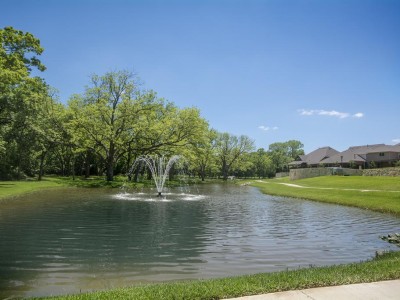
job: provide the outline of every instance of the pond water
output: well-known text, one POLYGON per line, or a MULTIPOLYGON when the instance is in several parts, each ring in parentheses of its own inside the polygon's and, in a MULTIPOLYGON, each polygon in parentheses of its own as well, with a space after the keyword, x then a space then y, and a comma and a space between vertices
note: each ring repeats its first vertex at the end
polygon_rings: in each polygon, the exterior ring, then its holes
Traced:
POLYGON ((185 279, 210 278, 291 269, 312 265, 325 265, 359 261, 372 258, 376 250, 393 249, 391 245, 380 240, 379 236, 400 230, 400 218, 359 209, 308 201, 264 195, 255 188, 230 185, 203 185, 183 194, 181 189, 173 190, 161 200, 148 194, 121 194, 116 190, 82 189, 49 190, 6 201, 0 202, 0 298, 54 295, 89 291, 141 283, 185 279))

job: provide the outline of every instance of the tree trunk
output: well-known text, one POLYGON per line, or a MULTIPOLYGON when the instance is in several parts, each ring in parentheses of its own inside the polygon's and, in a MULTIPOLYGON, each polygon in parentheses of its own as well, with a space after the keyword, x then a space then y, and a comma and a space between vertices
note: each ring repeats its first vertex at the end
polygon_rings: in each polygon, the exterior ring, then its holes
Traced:
POLYGON ((199 174, 200 172, 201 181, 205 181, 205 172, 206 174, 205 169, 205 167, 203 166, 200 167, 200 171, 199 174))
MULTIPOLYGON (((130 144, 129 146, 127 156, 126 169, 127 167, 126 173, 130 172, 132 165, 131 167, 132 156, 132 152, 130 144)), ((131 174, 130 175, 131 177, 131 174)))
POLYGON ((173 179, 174 181, 175 169, 175 165, 173 164, 170 169, 169 172, 168 176, 169 175, 168 179, 172 181, 173 179))
POLYGON ((147 173, 147 180, 151 180, 152 178, 152 174, 150 170, 150 168, 147 173))
POLYGON ((86 151, 85 162, 85 177, 86 179, 90 177, 90 151, 88 150, 86 151))
POLYGON ((225 182, 228 178, 228 166, 226 162, 224 161, 223 160, 222 171, 223 179, 225 182))
POLYGON ((42 152, 41 156, 40 157, 40 163, 39 168, 38 181, 41 181, 43 176, 44 170, 44 162, 45 160, 46 152, 42 152))
POLYGON ((138 181, 139 177, 140 171, 142 167, 142 161, 139 161, 136 169, 135 172, 133 181, 135 182, 139 182, 139 179, 138 181))
POLYGON ((113 181, 113 177, 114 157, 114 145, 115 144, 111 143, 109 151, 109 154, 106 161, 106 180, 109 181, 113 181))
POLYGON ((76 158, 74 155, 72 158, 72 175, 74 181, 75 179, 75 172, 76 158))

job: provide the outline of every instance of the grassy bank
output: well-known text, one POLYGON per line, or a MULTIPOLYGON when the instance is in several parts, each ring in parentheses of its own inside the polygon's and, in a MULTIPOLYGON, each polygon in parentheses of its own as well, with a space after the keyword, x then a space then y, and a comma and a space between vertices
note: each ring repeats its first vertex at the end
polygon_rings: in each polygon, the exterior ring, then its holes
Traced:
MULTIPOLYGON (((33 180, 11 181, 0 181, 0 200, 2 199, 21 195, 50 188, 65 187, 69 186, 85 188, 119 188, 123 186, 134 189, 139 189, 145 187, 154 187, 155 185, 153 180, 142 180, 138 183, 132 182, 128 182, 126 176, 115 176, 113 182, 107 182, 104 178, 104 176, 93 176, 86 179, 82 177, 75 177, 75 180, 71 177, 49 177, 44 178, 42 181, 33 180)), ((185 185, 221 182, 223 180, 213 179, 208 179, 203 182, 197 178, 182 178, 176 177, 176 180, 167 180, 165 186, 168 187, 177 187, 185 185)))
MULTIPOLYGON (((124 186, 130 188, 155 187, 154 179, 142 179, 138 182, 130 182, 126 176, 115 176, 113 182, 107 182, 104 178, 104 176, 93 176, 86 179, 81 177, 77 177, 74 179, 71 177, 58 177, 55 179, 66 185, 79 187, 92 188, 100 188, 102 187, 107 188, 109 187, 114 188, 118 188, 124 186)), ((207 180, 203 183, 198 177, 190 177, 175 176, 173 180, 168 180, 164 183, 166 187, 177 187, 186 185, 206 183, 215 182, 215 180, 207 180)))
POLYGON ((252 185, 261 189, 266 194, 300 198, 363 208, 381 212, 390 213, 400 215, 400 178, 396 177, 344 176, 324 176, 291 181, 287 178, 266 180, 256 180, 251 182, 252 185))
POLYGON ((35 181, 0 181, 0 200, 6 198, 17 196, 37 191, 45 189, 53 188, 57 188, 63 186, 62 182, 58 180, 47 180, 39 181, 33 180, 35 181))
POLYGON ((146 285, 91 293, 47 298, 51 299, 153 299, 219 299, 282 291, 308 288, 324 286, 328 286, 395 279, 400 278, 400 252, 396 252, 386 254, 370 261, 350 264, 315 268, 315 267, 290 271, 260 274, 220 279, 192 281, 146 285))

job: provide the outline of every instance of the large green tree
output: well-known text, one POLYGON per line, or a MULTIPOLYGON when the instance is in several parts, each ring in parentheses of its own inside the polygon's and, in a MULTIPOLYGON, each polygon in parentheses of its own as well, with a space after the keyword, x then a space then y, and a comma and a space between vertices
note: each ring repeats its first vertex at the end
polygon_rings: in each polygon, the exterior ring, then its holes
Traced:
POLYGON ((238 137, 225 132, 226 133, 219 133, 217 140, 216 155, 219 161, 222 175, 224 180, 228 179, 230 168, 246 153, 251 152, 254 148, 254 143, 248 136, 242 135, 238 137))
POLYGON ((3 179, 15 177, 19 177, 22 169, 25 173, 34 174, 33 167, 32 148, 36 140, 35 131, 32 127, 32 122, 36 117, 35 115, 42 104, 43 95, 47 94, 47 86, 43 80, 37 77, 31 77, 31 73, 34 68, 40 71, 44 71, 45 67, 36 56, 43 52, 43 48, 40 45, 40 41, 31 34, 9 27, 0 30, 0 153, 2 158, 0 165, 0 174, 3 179))
POLYGON ((31 121, 33 133, 35 137, 33 146, 34 156, 37 162, 37 168, 38 180, 41 180, 50 157, 57 153, 57 148, 64 147, 66 142, 68 144, 70 142, 65 140, 66 133, 65 122, 65 107, 57 101, 55 91, 50 88, 47 93, 42 95, 42 100, 35 113, 35 118, 31 121))
POLYGON ((267 151, 264 150, 264 148, 259 148, 257 151, 252 153, 251 159, 253 163, 255 175, 260 178, 269 177, 275 175, 275 170, 274 170, 272 161, 267 151))
POLYGON ((209 130, 205 130, 203 135, 196 140, 194 142, 191 146, 191 151, 186 155, 190 158, 190 162, 195 172, 198 173, 202 181, 204 181, 207 175, 207 171, 215 168, 216 164, 216 151, 218 134, 216 130, 211 129, 209 130))
POLYGON ((101 160, 105 167, 107 180, 112 182, 114 175, 114 170, 119 161, 124 161, 127 166, 125 170, 129 168, 135 156, 152 153, 161 153, 172 154, 192 144, 194 140, 206 130, 208 125, 200 116, 198 109, 192 108, 179 109, 175 105, 157 97, 153 91, 140 91, 137 87, 137 83, 133 74, 127 71, 108 72, 102 76, 94 75, 90 85, 83 96, 75 95, 69 102, 69 110, 72 115, 70 126, 74 142, 81 152, 93 151, 101 160))
POLYGON ((288 170, 288 163, 296 159, 297 155, 303 155, 304 151, 303 149, 304 145, 299 141, 295 140, 291 140, 284 142, 277 142, 269 145, 269 149, 268 151, 269 155, 273 162, 276 172, 288 170))
POLYGON ((73 116, 70 123, 72 130, 74 141, 78 148, 83 152, 89 149, 93 151, 102 159, 106 169, 106 177, 107 181, 112 181, 114 176, 114 169, 115 165, 119 159, 124 153, 125 143, 129 142, 129 136, 131 132, 135 130, 135 118, 140 119, 140 112, 146 109, 146 99, 142 97, 137 97, 135 79, 133 73, 126 71, 120 71, 116 72, 109 72, 102 76, 93 75, 91 79, 91 85, 86 89, 85 96, 75 95, 69 102, 69 108, 73 116))
POLYGON ((37 82, 31 83, 38 80, 35 78, 31 78, 30 75, 33 68, 36 68, 41 71, 45 71, 45 67, 35 55, 39 55, 44 51, 40 45, 40 41, 31 34, 23 31, 17 30, 11 27, 6 27, 0 30, 0 124, 5 125, 13 122, 13 116, 19 109, 22 103, 25 99, 21 98, 20 89, 25 89, 32 84, 36 85, 37 82))

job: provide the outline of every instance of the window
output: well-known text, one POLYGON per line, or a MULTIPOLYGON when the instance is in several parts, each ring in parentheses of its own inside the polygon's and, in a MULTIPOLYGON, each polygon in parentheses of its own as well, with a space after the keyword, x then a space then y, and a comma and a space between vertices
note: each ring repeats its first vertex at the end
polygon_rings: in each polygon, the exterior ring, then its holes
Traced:
POLYGON ((385 153, 381 152, 380 154, 379 152, 379 156, 385 156, 385 153))

